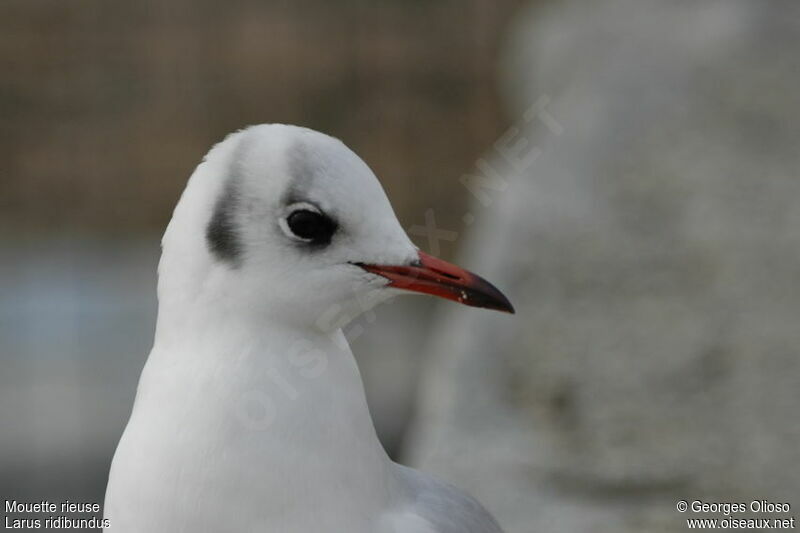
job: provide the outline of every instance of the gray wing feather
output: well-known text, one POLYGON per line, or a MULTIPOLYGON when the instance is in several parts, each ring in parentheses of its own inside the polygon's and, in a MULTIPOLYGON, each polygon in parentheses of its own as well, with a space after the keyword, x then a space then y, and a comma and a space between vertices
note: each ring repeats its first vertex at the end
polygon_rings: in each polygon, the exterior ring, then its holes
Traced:
POLYGON ((453 486, 435 479, 431 476, 401 465, 395 465, 395 473, 405 491, 405 496, 415 513, 432 524, 438 533, 504 533, 490 513, 475 499, 453 486))

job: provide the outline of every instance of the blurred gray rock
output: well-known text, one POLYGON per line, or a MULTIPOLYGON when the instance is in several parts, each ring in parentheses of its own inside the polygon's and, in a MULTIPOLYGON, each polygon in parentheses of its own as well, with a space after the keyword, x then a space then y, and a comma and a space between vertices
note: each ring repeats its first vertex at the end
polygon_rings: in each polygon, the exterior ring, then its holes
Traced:
MULTIPOLYGON (((506 61, 508 99, 522 126, 494 146, 487 160, 504 178, 480 190, 473 209, 478 217, 461 262, 496 282, 518 308, 514 317, 456 308, 443 308, 423 372, 422 403, 408 446, 408 460, 469 490, 493 511, 507 531, 684 532, 686 518, 710 516, 677 513, 678 499, 745 502, 764 498, 800 506, 800 107, 800 4, 793 1, 561 1, 526 14, 512 33, 506 61), (504 157, 502 147, 521 146, 528 140, 532 165, 504 157), (532 103, 546 104, 545 112, 522 118, 532 103)), ((738 517, 790 517, 747 513, 738 517)))

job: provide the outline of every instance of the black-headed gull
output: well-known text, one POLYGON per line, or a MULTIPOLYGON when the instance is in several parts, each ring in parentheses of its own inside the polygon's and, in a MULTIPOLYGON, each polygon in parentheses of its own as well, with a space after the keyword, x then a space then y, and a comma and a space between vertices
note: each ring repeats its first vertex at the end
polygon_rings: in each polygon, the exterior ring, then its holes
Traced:
POLYGON ((192 175, 163 237, 158 286, 159 309, 154 345, 142 373, 133 410, 114 457, 105 500, 105 515, 114 533, 207 532, 352 533, 499 533, 495 520, 473 498, 425 474, 391 462, 378 440, 368 411, 359 370, 340 328, 350 319, 389 295, 404 291, 429 293, 470 305, 512 312, 511 304, 495 287, 476 275, 417 250, 402 229, 381 186, 369 167, 340 141, 309 129, 284 125, 258 125, 232 134, 212 149, 192 175))

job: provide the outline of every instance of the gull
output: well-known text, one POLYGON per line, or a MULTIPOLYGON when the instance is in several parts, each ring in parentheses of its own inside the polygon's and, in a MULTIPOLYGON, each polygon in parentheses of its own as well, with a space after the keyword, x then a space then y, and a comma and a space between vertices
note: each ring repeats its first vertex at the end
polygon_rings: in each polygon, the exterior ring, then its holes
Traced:
POLYGON ((368 410, 361 377, 341 328, 351 319, 394 294, 409 291, 434 295, 469 305, 514 313, 508 299, 485 279, 416 249, 401 227, 377 178, 360 158, 337 139, 304 127, 266 123, 234 132, 212 148, 190 178, 164 234, 158 272, 158 315, 153 347, 141 375, 132 412, 112 461, 103 509, 109 531, 117 533, 207 532, 346 533, 500 533, 497 522, 476 500, 452 486, 390 460, 379 441, 368 410))

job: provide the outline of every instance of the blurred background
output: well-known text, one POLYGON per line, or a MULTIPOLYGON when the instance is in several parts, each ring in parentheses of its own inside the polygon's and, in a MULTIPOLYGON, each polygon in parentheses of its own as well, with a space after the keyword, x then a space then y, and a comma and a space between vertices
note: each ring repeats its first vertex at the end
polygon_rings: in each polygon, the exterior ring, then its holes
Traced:
POLYGON ((209 147, 234 129, 265 121, 305 125, 339 137, 364 159, 381 179, 402 223, 421 249, 460 262, 497 283, 518 308, 511 318, 418 298, 399 299, 357 320, 346 330, 360 363, 379 436, 395 459, 436 473, 479 497, 510 533, 540 531, 684 531, 686 517, 673 510, 676 500, 745 501, 764 498, 800 506, 800 179, 800 5, 790 0, 550 0, 144 1, 133 2, 3 0, 0 4, 0 445, 0 498, 101 501, 111 456, 129 414, 138 376, 152 342, 159 238, 186 180, 209 147))

